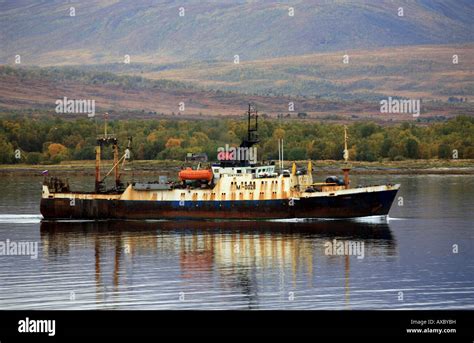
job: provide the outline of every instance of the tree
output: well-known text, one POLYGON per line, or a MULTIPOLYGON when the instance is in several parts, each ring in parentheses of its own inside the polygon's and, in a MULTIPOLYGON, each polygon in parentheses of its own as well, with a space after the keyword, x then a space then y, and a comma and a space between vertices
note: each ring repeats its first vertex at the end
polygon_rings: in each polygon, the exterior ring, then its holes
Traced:
POLYGON ((375 154, 372 150, 367 141, 363 141, 361 144, 357 145, 357 155, 356 159, 359 161, 367 161, 371 162, 376 160, 376 158, 375 154))
POLYGON ((201 132, 194 132, 192 136, 189 141, 189 145, 192 147, 197 147, 204 146, 209 142, 209 138, 205 133, 201 132))
POLYGON ((302 147, 297 147, 290 149, 288 153, 288 160, 302 160, 306 159, 306 149, 302 147))
POLYGON ((412 159, 417 159, 419 156, 419 141, 414 138, 408 138, 405 142, 405 156, 412 159))
POLYGON ((392 147, 393 144, 391 139, 389 137, 385 137, 383 141, 381 146, 380 153, 381 157, 387 157, 389 156, 389 152, 392 147))
POLYGON ((378 131, 380 127, 373 123, 361 123, 363 124, 359 124, 356 128, 359 134, 362 138, 366 138, 370 136, 374 133, 378 131))
POLYGON ((0 163, 4 164, 7 163, 13 163, 15 162, 14 153, 14 149, 12 144, 8 142, 5 138, 0 136, 0 163))
POLYGON ((159 159, 181 160, 184 160, 186 153, 184 149, 178 146, 175 146, 167 148, 158 154, 157 157, 159 159))
POLYGON ((31 152, 27 154, 26 161, 27 164, 35 164, 33 165, 39 164, 42 160, 42 154, 38 152, 31 152))
POLYGON ((443 159, 450 159, 452 154, 451 153, 451 149, 449 145, 445 143, 443 143, 438 146, 438 158, 443 159))
POLYGON ((64 145, 57 143, 53 143, 48 145, 47 155, 50 160, 55 163, 59 163, 63 160, 67 159, 68 155, 68 150, 64 145))
POLYGON ((177 138, 169 138, 165 145, 166 148, 179 147, 181 147, 181 144, 182 140, 177 138))
POLYGON ((273 137, 277 139, 283 139, 285 136, 285 130, 281 128, 276 128, 278 129, 275 129, 273 133, 273 137))

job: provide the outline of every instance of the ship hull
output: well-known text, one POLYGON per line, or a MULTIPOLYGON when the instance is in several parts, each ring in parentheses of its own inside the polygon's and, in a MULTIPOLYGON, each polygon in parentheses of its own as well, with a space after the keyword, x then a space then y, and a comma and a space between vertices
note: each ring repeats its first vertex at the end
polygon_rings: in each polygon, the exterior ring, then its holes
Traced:
POLYGON ((68 198, 42 198, 40 209, 45 219, 152 219, 187 219, 191 218, 212 219, 271 219, 294 218, 345 218, 383 215, 387 215, 398 190, 396 189, 367 192, 363 192, 333 196, 303 197, 296 199, 204 201, 150 201, 107 199, 75 199, 73 206, 68 198))

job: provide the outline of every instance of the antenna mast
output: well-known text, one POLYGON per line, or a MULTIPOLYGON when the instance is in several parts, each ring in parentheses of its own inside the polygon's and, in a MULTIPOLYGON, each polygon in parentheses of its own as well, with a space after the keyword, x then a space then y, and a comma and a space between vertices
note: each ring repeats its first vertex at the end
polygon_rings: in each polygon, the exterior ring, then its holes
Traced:
POLYGON ((349 158, 349 153, 347 145, 348 138, 347 131, 347 127, 345 124, 344 129, 344 148, 343 157, 346 163, 348 162, 349 158))
POLYGON ((344 149, 343 156, 345 161, 345 165, 342 169, 342 170, 344 174, 344 184, 346 189, 348 189, 350 184, 349 171, 350 173, 351 167, 348 163, 349 157, 349 152, 347 146, 348 137, 347 132, 347 127, 345 124, 344 129, 344 149))

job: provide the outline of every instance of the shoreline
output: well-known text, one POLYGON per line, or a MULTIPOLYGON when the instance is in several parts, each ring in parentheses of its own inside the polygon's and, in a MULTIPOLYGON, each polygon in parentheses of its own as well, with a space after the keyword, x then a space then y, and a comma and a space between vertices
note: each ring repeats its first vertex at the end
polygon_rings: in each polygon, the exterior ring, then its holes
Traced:
MULTIPOLYGON (((474 160, 460 160, 409 160, 403 161, 369 162, 354 161, 349 163, 352 167, 351 174, 356 175, 373 175, 396 174, 414 175, 419 174, 430 175, 474 175, 474 160)), ((0 164, 0 176, 42 176, 42 171, 48 170, 50 175, 89 175, 93 176, 95 172, 95 161, 67 161, 60 164, 52 165, 0 164)), ((123 175, 151 175, 159 173, 173 175, 177 175, 182 166, 189 166, 190 164, 179 161, 163 161, 153 160, 151 161, 133 161, 127 165, 127 170, 122 170, 123 175)), ((341 161, 323 160, 325 161, 313 161, 313 173, 317 175, 320 174, 339 174, 342 167, 346 165, 341 161)), ((105 161, 102 165, 102 173, 106 173, 112 166, 111 161, 105 161)), ((293 161, 285 161, 284 165, 285 169, 291 169, 293 161)), ((298 167, 306 167, 308 161, 296 161, 298 167)))

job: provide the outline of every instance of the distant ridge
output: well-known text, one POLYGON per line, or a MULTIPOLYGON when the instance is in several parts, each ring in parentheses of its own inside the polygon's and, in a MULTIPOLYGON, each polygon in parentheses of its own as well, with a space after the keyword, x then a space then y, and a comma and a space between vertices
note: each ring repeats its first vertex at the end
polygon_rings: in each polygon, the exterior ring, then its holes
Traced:
POLYGON ((13 64, 15 54, 21 55, 23 64, 32 65, 111 63, 120 62, 125 54, 130 54, 132 62, 162 63, 172 61, 231 60, 238 54, 241 61, 308 54, 317 52, 427 44, 456 44, 474 41, 474 2, 469 0, 374 1, 352 0, 330 1, 310 0, 298 1, 293 4, 294 17, 288 15, 288 2, 277 3, 269 1, 237 1, 233 0, 215 1, 158 2, 154 0, 117 1, 113 0, 79 2, 21 0, 17 1, 0 1, 0 64, 13 64), (403 17, 397 16, 399 7, 403 7, 403 17), (69 16, 71 5, 75 11, 75 17, 69 16), (184 16, 178 16, 181 5, 184 9, 184 16))

